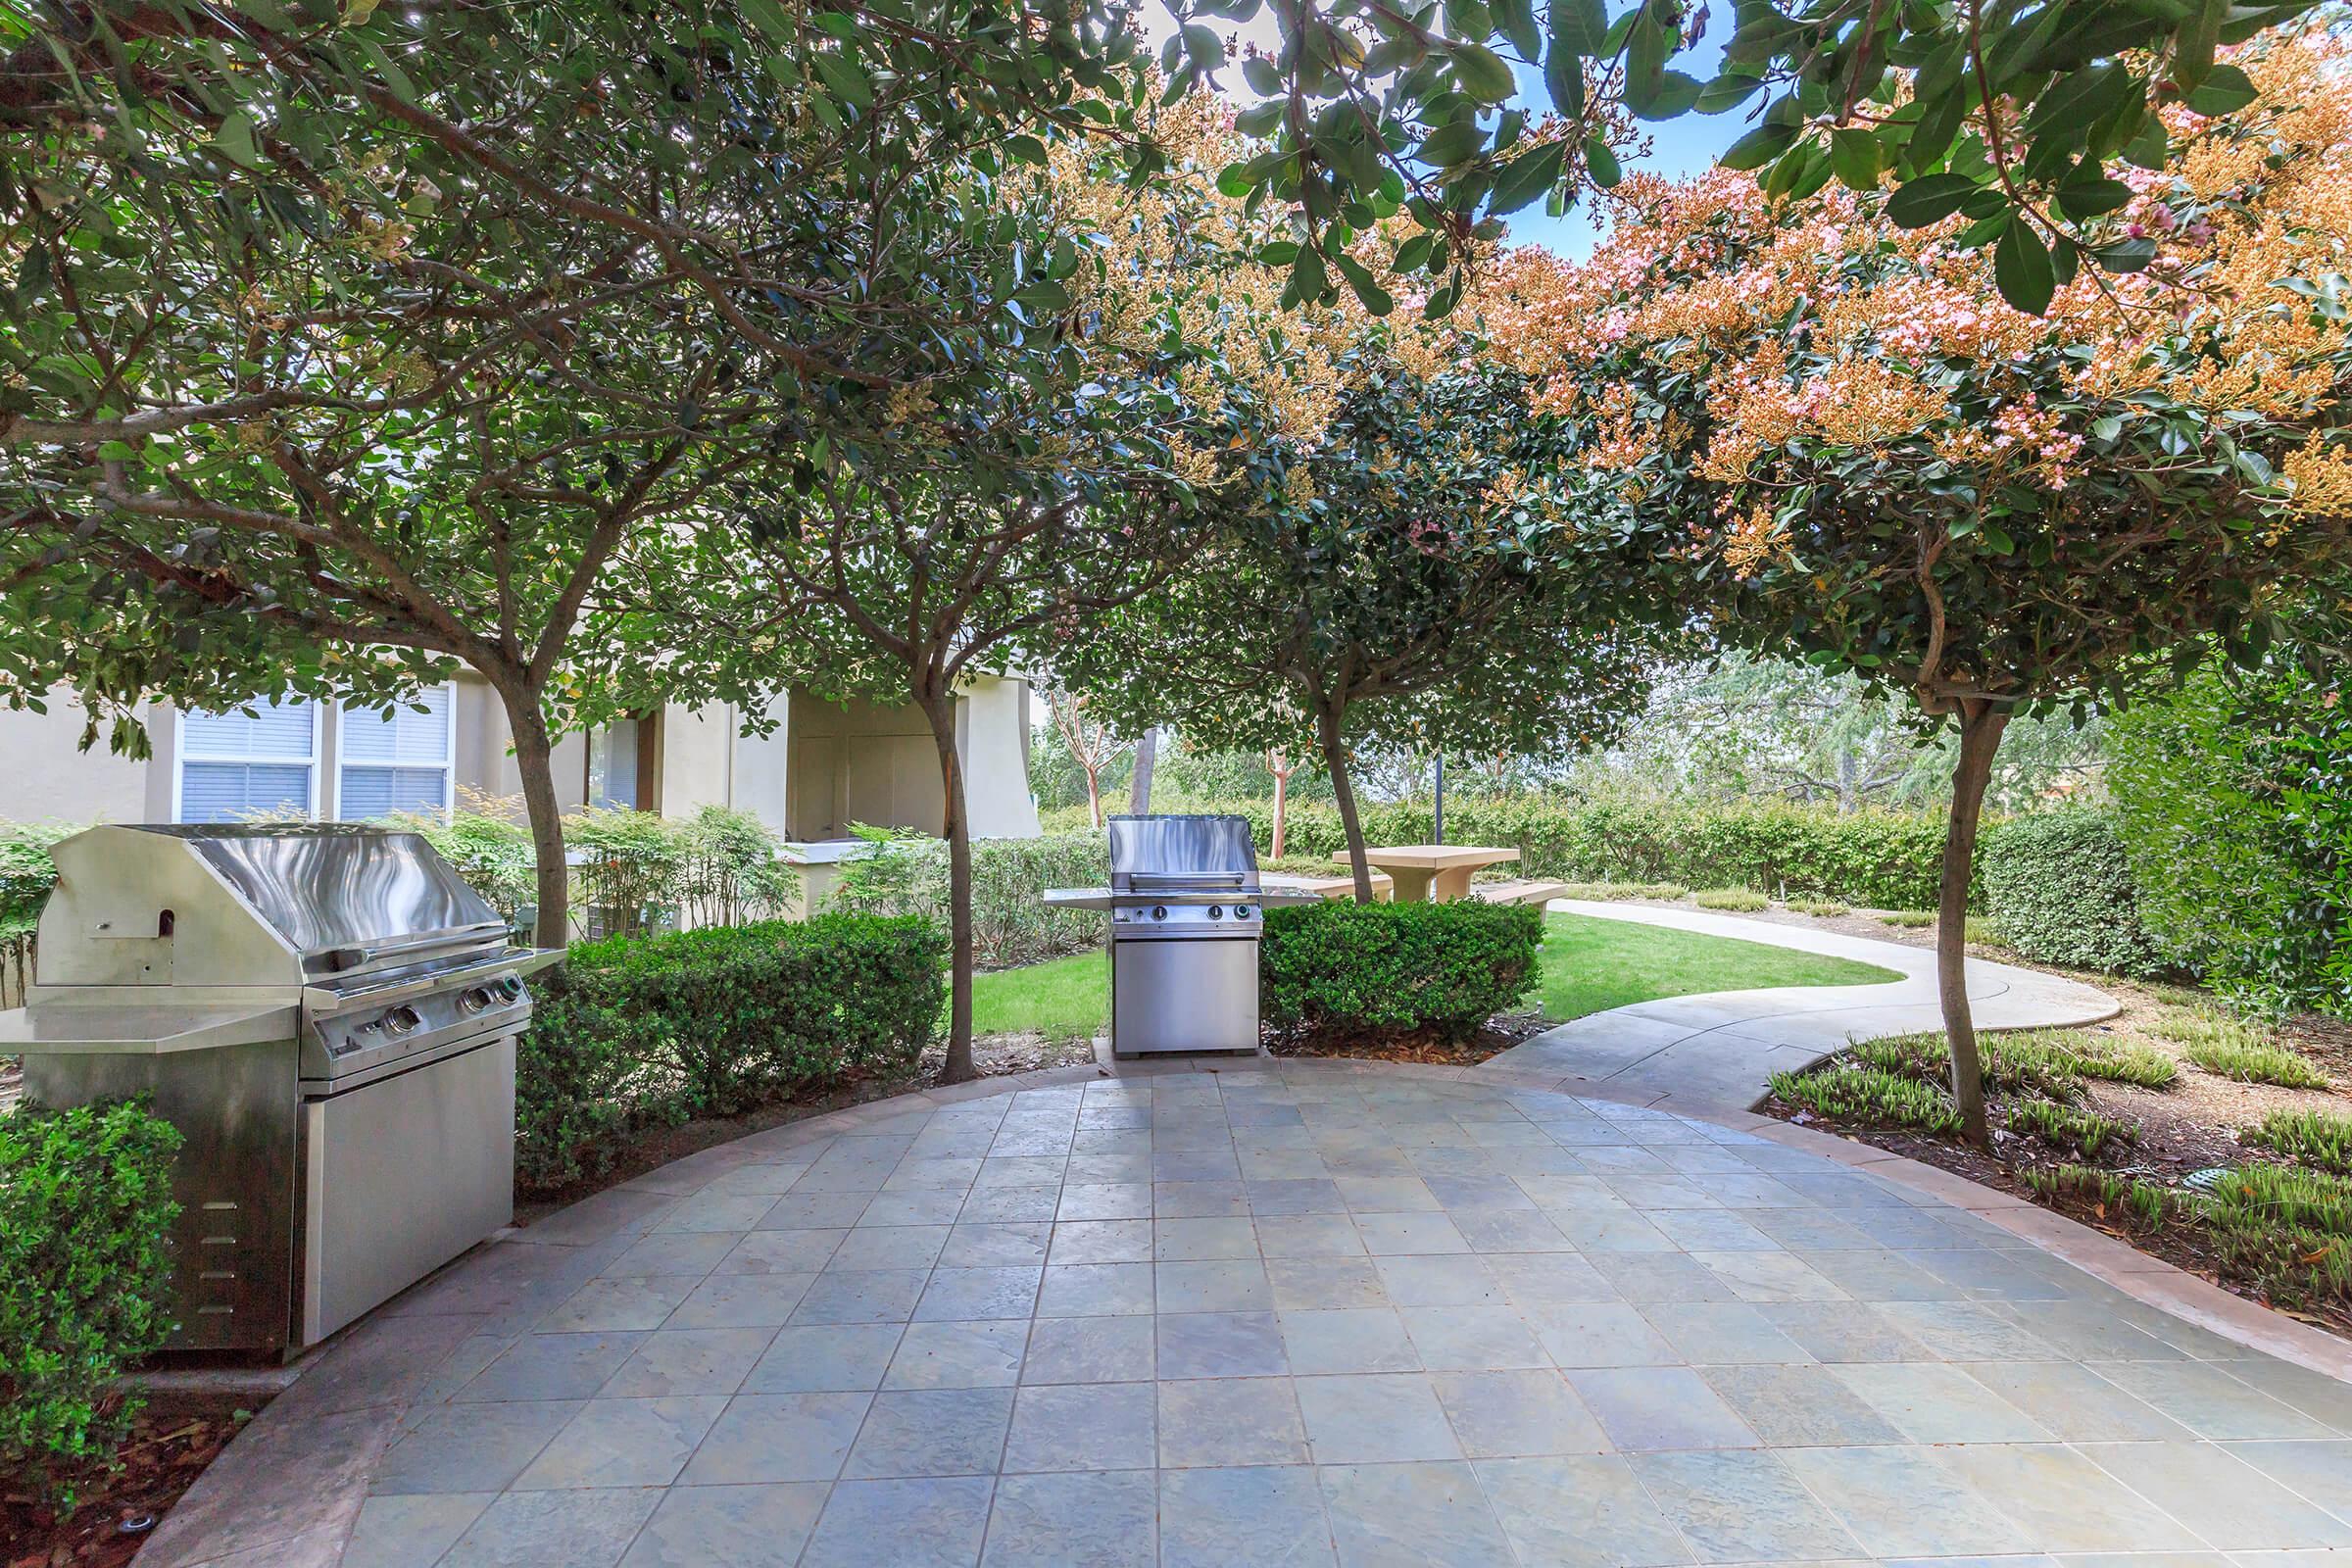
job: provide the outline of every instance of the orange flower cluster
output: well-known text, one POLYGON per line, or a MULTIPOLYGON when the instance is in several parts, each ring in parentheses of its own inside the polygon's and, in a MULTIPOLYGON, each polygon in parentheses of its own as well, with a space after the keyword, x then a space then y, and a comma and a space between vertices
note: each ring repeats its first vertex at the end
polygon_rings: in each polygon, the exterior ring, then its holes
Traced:
MULTIPOLYGON (((2301 431, 2338 424, 2352 394, 2352 328, 2288 284, 2352 271, 2352 68, 2331 43, 2310 38, 2238 53, 2260 95, 2246 111, 2210 121, 2171 108, 2176 159, 2165 172, 2130 171, 2134 199, 2099 223, 2105 240, 2152 240, 2157 260, 2145 272, 2108 275, 2086 261, 2038 318, 2011 308, 1994 285, 1991 248, 1958 249, 1964 218, 1906 231, 1884 219, 1882 195, 1830 188, 1797 204, 1767 200, 1752 175, 1719 171, 1674 186, 1637 177, 1622 187, 1613 236, 1581 265, 1529 249, 1505 257, 1479 307, 1495 353, 1538 381, 1533 413, 1596 420, 1585 466, 1615 476, 1654 459, 1722 485, 1720 554, 1752 564, 1773 525, 1776 466, 1789 451, 1861 453, 1886 468, 2064 492, 2078 476, 2094 425, 2135 417, 2153 402, 2201 411, 2220 424, 2301 431), (1703 450, 1683 453, 1606 387, 1630 364, 1701 372, 1707 387, 1703 450)), ((2279 513, 2340 518, 2352 512, 2352 453, 2316 444, 2284 464, 2266 495, 2279 513)))

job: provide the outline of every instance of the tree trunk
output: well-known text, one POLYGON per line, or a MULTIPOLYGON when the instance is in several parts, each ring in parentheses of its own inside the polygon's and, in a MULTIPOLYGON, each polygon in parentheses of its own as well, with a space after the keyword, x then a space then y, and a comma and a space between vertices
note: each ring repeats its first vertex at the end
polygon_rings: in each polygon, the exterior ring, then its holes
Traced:
POLYGON ((1087 766, 1084 770, 1092 825, 1098 831, 1104 826, 1100 795, 1098 769, 1087 766))
POLYGON ((1150 812, 1156 750, 1161 730, 1155 725, 1147 729, 1137 746, 1130 797, 1130 811, 1136 815, 1150 812))
POLYGON ((2009 716, 2007 710, 1981 700, 1965 700, 1960 707, 1961 733, 1940 880, 1936 931, 1936 962, 1939 997, 1951 1061, 1953 1094, 1968 1143, 1987 1148, 1989 1139, 1981 1064, 1965 977, 1967 906, 1982 806, 1994 758, 2009 716))
POLYGON ((1370 869, 1341 734, 1341 708, 1328 702, 1318 709, 1318 734, 1325 762, 1334 788, 1335 801, 1346 838, 1357 903, 1364 904, 1375 902, 1370 869))
POLYGON ((535 858, 537 908, 535 942, 541 948, 564 949, 568 942, 568 876, 561 812, 552 768, 552 739, 536 692, 499 688, 510 725, 535 858))
POLYGON ((1270 835, 1270 858, 1278 860, 1284 857, 1286 848, 1287 808, 1287 783, 1292 769, 1285 764, 1284 755, 1279 749, 1269 753, 1269 766, 1274 782, 1270 835))
POLYGON ((917 696, 930 721, 940 760, 943 788, 943 831, 949 845, 951 947, 950 1030, 942 1083, 968 1082, 977 1076, 972 1048, 974 945, 972 915, 972 863, 962 770, 956 743, 956 707, 953 695, 935 698, 917 696))

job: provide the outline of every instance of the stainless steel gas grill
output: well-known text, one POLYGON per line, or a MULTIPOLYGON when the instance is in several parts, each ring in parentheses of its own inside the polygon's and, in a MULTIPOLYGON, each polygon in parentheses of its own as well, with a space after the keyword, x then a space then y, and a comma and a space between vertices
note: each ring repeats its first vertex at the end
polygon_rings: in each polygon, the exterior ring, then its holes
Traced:
POLYGON ((525 978, 561 955, 513 947, 500 917, 416 834, 344 826, 105 826, 56 844, 59 880, 40 919, 35 975, 24 1008, 0 1015, 0 1054, 23 1053, 28 1097, 59 1107, 144 1093, 186 1139, 175 1168, 178 1348, 292 1349, 325 1337, 512 1220, 514 1041, 532 1015, 525 978))
POLYGON ((1105 909, 1110 915, 1112 1050, 1122 1055, 1184 1052, 1254 1052, 1258 1046, 1260 926, 1266 906, 1316 902, 1313 895, 1265 892, 1261 886, 1248 820, 1238 815, 1114 815, 1108 819, 1110 888, 1049 890, 1045 901, 1057 906, 1105 909))

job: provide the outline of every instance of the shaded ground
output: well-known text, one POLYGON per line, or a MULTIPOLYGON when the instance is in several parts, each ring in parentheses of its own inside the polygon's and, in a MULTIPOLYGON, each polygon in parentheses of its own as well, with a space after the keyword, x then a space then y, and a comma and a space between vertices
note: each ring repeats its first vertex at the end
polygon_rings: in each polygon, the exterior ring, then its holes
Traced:
POLYGON ((154 1395, 119 1454, 123 1470, 81 1487, 79 1506, 71 1517, 59 1521, 22 1495, 0 1495, 0 1563, 23 1568, 122 1568, 260 1402, 252 1393, 229 1396, 174 1391, 154 1395))

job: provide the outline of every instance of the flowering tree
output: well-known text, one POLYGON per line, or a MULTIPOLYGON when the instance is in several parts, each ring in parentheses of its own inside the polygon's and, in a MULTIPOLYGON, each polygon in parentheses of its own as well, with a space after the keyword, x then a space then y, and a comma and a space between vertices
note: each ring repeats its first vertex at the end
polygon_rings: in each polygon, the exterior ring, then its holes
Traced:
POLYGON ((1527 419, 1520 377, 1413 355, 1399 361, 1385 334, 1365 331, 1336 368, 1347 395, 1317 441, 1265 476, 1275 486, 1264 508, 1243 509, 1183 576, 1115 615, 1075 631, 1057 657, 1072 680, 1103 694, 1115 715, 1137 722, 1159 716, 1185 730, 1270 749, 1311 743, 1330 774, 1360 902, 1373 888, 1348 766, 1351 744, 1424 744, 1433 734, 1462 748, 1522 752, 1599 738, 1639 701, 1642 642, 1623 629, 1645 573, 1624 538, 1569 524, 1551 489, 1527 477, 1560 461, 1556 427, 1527 419))
POLYGON ((1580 433, 1570 483, 1589 518, 1611 528, 1669 522, 1685 531, 1684 565, 1714 592, 1713 621, 1724 640, 1793 652, 1909 695, 1959 729, 1939 911, 1939 975, 1958 1102, 1976 1140, 1986 1130, 1963 968, 1963 919, 1981 800, 2005 724, 2023 709, 2120 705, 2197 662, 2210 646, 2251 660, 2273 637, 2278 596, 2347 548, 2352 454, 2341 433, 2352 370, 2345 266, 2352 225, 2352 87, 2321 49, 2295 44, 2244 61, 2263 97, 2223 120, 2170 112, 2179 154, 2164 171, 2141 172, 2097 233, 2153 251, 2147 269, 2129 276, 2056 268, 2039 317, 2005 304, 1996 274, 2030 263, 2015 244, 1970 249, 1987 220, 1936 218, 1873 189, 1777 203, 1731 174, 1638 191, 1614 239, 1582 268, 1523 256, 1499 336, 1538 381, 1532 407, 1580 433))

